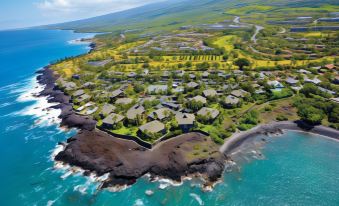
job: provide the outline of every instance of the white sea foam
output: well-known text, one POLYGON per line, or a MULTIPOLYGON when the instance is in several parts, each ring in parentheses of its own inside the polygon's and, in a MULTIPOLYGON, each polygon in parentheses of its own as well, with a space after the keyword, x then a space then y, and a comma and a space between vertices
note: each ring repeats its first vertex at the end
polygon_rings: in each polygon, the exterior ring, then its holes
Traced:
POLYGON ((32 101, 36 102, 33 105, 29 106, 18 112, 16 112, 12 115, 33 116, 37 118, 35 122, 34 127, 39 127, 50 126, 56 124, 60 124, 61 120, 58 118, 61 113, 61 109, 54 109, 50 108, 58 104, 56 103, 48 103, 48 97, 39 97, 38 95, 44 88, 44 86, 38 83, 35 76, 25 87, 17 89, 12 92, 19 92, 20 96, 17 99, 18 102, 28 102, 32 101))
POLYGON ((133 206, 144 206, 144 204, 142 200, 141 199, 137 199, 134 204, 133 206))
POLYGON ((1 87, 0 86, 0 91, 10 91, 11 94, 18 92, 18 88, 22 88, 20 87, 26 83, 24 80, 23 82, 19 82, 8 85, 1 87))
POLYGON ((49 200, 46 205, 47 206, 52 206, 55 202, 57 200, 49 200))
POLYGON ((6 133, 7 132, 14 131, 25 125, 25 123, 18 123, 20 124, 10 125, 5 128, 6 133))
POLYGON ((190 196, 196 200, 199 204, 200 205, 204 205, 203 201, 202 200, 199 195, 198 195, 194 193, 190 193, 190 196))
MULTIPOLYGON (((183 180, 182 182, 176 182, 172 180, 161 177, 155 177, 155 178, 151 180, 154 182, 158 182, 160 183, 159 188, 160 189, 164 189, 168 187, 169 186, 181 186, 183 184, 183 180)), ((150 175, 145 175, 145 177, 150 178, 150 175)), ((191 179, 189 178, 187 178, 187 179, 191 179)), ((186 177, 185 179, 186 181, 186 177)))
POLYGON ((51 159, 54 160, 57 155, 66 148, 65 147, 64 145, 57 145, 56 147, 51 154, 51 159))
POLYGON ((77 191, 84 195, 88 193, 87 192, 89 189, 91 185, 91 181, 87 180, 85 184, 75 186, 74 189, 74 191, 77 191))
POLYGON ((0 108, 2 108, 12 105, 14 103, 7 102, 6 103, 0 104, 0 108))

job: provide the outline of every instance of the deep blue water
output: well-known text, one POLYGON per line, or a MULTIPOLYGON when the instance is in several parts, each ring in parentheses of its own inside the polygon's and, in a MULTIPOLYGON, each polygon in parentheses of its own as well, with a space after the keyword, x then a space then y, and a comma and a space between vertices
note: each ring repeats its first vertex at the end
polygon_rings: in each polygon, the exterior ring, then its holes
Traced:
POLYGON ((57 115, 57 111, 41 111, 46 105, 43 99, 35 99, 30 97, 30 91, 36 90, 34 82, 34 72, 51 61, 65 57, 77 55, 88 51, 87 45, 76 45, 67 43, 71 40, 89 36, 89 34, 75 34, 69 31, 19 30, 0 32, 0 160, 1 164, 0 177, 0 206, 7 206, 57 205, 61 206, 76 205, 82 206, 91 205, 198 205, 331 205, 339 205, 339 142, 317 136, 294 132, 289 132, 281 137, 269 139, 270 143, 263 149, 264 159, 260 160, 250 160, 242 165, 239 171, 225 174, 223 182, 217 185, 213 192, 202 192, 195 182, 186 182, 180 187, 169 186, 164 189, 159 189, 160 183, 151 183, 144 179, 140 179, 137 184, 121 192, 96 191, 96 184, 90 182, 90 180, 79 175, 67 176, 64 171, 53 169, 52 153, 59 141, 63 141, 73 135, 75 131, 64 132, 59 130, 56 124, 51 123, 56 120, 50 118, 57 115), (156 193, 150 197, 145 195, 145 191, 151 189, 156 193))

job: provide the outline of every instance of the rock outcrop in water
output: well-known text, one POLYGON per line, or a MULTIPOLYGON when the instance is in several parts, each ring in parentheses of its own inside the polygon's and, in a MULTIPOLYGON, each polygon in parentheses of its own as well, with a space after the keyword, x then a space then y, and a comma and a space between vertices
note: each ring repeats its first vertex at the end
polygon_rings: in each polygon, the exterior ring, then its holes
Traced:
POLYGON ((60 152, 55 159, 72 165, 78 166, 88 171, 93 172, 100 176, 109 173, 109 178, 102 187, 107 187, 119 185, 129 185, 134 183, 140 177, 146 174, 150 174, 152 178, 158 176, 171 179, 177 181, 181 181, 183 177, 201 173, 209 182, 216 182, 223 174, 225 157, 218 151, 219 147, 209 138, 199 133, 193 133, 185 134, 157 145, 151 150, 146 149, 132 141, 127 141, 113 137, 101 131, 89 131, 83 130, 74 137, 70 138, 64 151, 60 152), (197 145, 202 148, 197 149, 197 145))

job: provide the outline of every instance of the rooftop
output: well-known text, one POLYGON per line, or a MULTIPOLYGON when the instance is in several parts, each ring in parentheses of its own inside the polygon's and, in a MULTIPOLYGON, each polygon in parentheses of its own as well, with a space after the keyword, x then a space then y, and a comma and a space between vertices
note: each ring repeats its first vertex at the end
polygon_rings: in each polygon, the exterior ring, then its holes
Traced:
POLYGON ((127 111, 127 118, 131 120, 132 120, 136 119, 138 115, 142 115, 145 111, 144 107, 141 105, 136 105, 134 106, 127 111))
POLYGON ((124 120, 125 117, 121 115, 113 113, 111 114, 104 119, 103 122, 105 124, 111 125, 121 122, 123 120, 124 120))
POLYGON ((205 117, 210 117, 208 118, 214 119, 218 116, 220 112, 216 109, 204 107, 203 108, 199 110, 197 114, 205 117))
POLYGON ((116 100, 115 104, 125 104, 123 105, 131 104, 133 101, 133 99, 129 98, 120 98, 116 100))
POLYGON ((176 120, 179 126, 182 125, 193 125, 195 120, 195 116, 194 114, 182 113, 178 113, 175 118, 176 118, 176 120))
POLYGON ((163 131, 165 129, 165 125, 162 123, 156 120, 154 121, 153 121, 141 126, 140 128, 139 126, 139 130, 145 133, 146 132, 152 133, 153 134, 163 131))

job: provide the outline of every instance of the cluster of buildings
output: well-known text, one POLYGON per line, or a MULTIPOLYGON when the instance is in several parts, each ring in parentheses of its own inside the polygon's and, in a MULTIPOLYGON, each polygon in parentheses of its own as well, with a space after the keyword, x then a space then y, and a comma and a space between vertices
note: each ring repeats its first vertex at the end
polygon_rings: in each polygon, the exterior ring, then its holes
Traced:
MULTIPOLYGON (((101 124, 100 127, 106 130, 115 131, 122 127, 137 129, 137 135, 141 137, 145 136, 149 137, 165 135, 173 126, 172 121, 177 124, 177 129, 187 132, 194 127, 197 122, 204 124, 212 124, 225 109, 231 109, 239 107, 250 97, 254 95, 266 95, 268 91, 262 83, 269 85, 271 92, 278 92, 286 88, 298 91, 303 87, 302 83, 311 83, 316 85, 323 91, 331 94, 336 97, 336 92, 319 86, 321 82, 318 75, 312 75, 309 70, 300 69, 296 72, 287 74, 284 78, 279 75, 279 71, 268 71, 245 73, 239 70, 234 70, 230 72, 226 72, 222 70, 212 70, 197 72, 186 72, 182 70, 153 72, 145 71, 141 74, 144 77, 156 74, 161 77, 157 82, 149 83, 149 82, 137 80, 137 76, 140 75, 133 72, 119 74, 125 76, 125 79, 116 83, 112 83, 112 80, 92 80, 96 83, 88 82, 81 82, 83 74, 73 75, 71 82, 61 78, 58 82, 60 86, 70 95, 76 111, 82 115, 91 115, 96 117, 101 124), (143 91, 132 94, 127 91, 137 85, 143 85, 143 91), (244 83, 250 84, 255 92, 249 92, 240 86, 244 83), (229 83, 231 78, 236 81, 229 83), (302 81, 300 75, 304 77, 302 81)), ((336 71, 336 66, 330 64, 317 68, 320 74, 326 70, 331 70, 336 71)), ((338 85, 338 78, 332 82, 338 85)))

